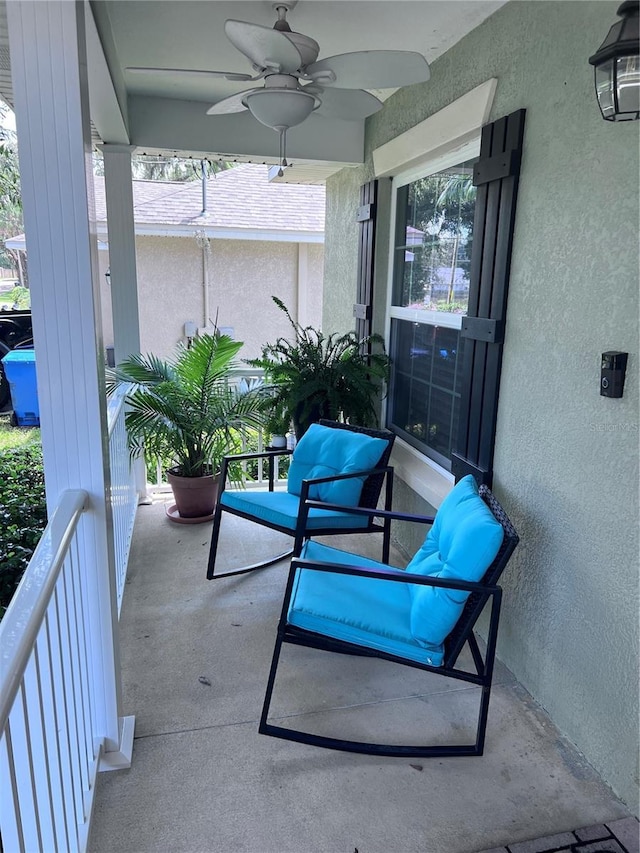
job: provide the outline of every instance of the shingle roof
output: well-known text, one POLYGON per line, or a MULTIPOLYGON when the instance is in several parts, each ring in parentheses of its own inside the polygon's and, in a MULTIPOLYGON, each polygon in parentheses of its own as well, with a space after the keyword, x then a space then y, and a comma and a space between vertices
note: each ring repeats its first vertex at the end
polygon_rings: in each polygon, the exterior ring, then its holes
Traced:
MULTIPOLYGON (((207 181, 207 212, 202 216, 202 185, 200 181, 181 182, 133 181, 134 217, 136 224, 187 226, 201 228, 206 226, 248 230, 307 231, 319 233, 324 232, 325 190, 324 185, 289 184, 269 183, 267 179, 268 167, 262 165, 242 164, 216 174, 207 181)), ((98 222, 106 220, 104 177, 95 177, 96 214, 98 222)))

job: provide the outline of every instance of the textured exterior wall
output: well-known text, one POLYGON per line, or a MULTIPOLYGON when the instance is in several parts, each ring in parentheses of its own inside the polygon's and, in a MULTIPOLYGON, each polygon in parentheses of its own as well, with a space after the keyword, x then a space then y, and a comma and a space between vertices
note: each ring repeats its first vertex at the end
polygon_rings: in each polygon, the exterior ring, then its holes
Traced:
POLYGON ((323 329, 328 332, 346 332, 354 328, 353 309, 356 294, 358 227, 356 220, 356 211, 359 204, 359 188, 367 179, 365 169, 346 169, 327 180, 325 235, 325 281, 330 281, 331 285, 323 290, 323 329), (331 233, 331 239, 326 238, 331 233))
MULTIPOLYGON (((587 61, 616 19, 617 2, 525 2, 509 3, 434 64, 431 82, 399 91, 368 124, 367 152, 419 122, 488 78, 498 78, 492 120, 524 106, 527 110, 498 418, 494 487, 518 527, 522 542, 504 577, 505 596, 498 654, 631 809, 638 808, 638 245, 639 123, 611 124, 601 120, 594 96, 592 71, 587 61), (599 396, 599 354, 611 348, 630 352, 624 397, 615 401, 599 396)), ((355 174, 340 173, 328 183, 327 256, 324 317, 341 323, 345 289, 355 293, 354 259, 357 249, 344 224, 349 210, 357 204, 357 186, 371 176, 371 160, 355 174)), ((386 268, 378 270, 378 299, 382 299, 386 268)))
POLYGON ((312 325, 319 328, 322 322, 323 306, 323 300, 324 254, 325 248, 323 244, 311 244, 306 244, 307 262, 307 285, 306 316, 299 318, 304 325, 312 325))
MULTIPOLYGON (((259 355, 261 345, 281 335, 290 335, 290 325, 271 300, 273 294, 282 299, 296 318, 298 309, 298 243, 260 241, 215 240, 210 243, 209 272, 209 317, 220 326, 233 327, 235 338, 246 343, 239 355, 244 359, 259 355)), ((183 338, 185 321, 193 321, 199 327, 204 325, 203 252, 192 238, 137 236, 136 245, 141 342, 141 350, 164 357, 171 356, 178 341, 183 338)), ((315 326, 321 323, 323 268, 323 245, 307 244, 307 275, 308 276, 307 322, 315 326)), ((108 293, 103 293, 105 342, 111 345, 113 338, 108 293)))

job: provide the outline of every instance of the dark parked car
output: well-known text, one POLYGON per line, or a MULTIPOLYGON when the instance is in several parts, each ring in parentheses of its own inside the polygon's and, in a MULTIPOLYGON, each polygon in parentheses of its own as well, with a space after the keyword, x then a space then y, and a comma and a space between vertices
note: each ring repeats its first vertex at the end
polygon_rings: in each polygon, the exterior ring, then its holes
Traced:
POLYGON ((6 405, 10 396, 10 389, 1 360, 8 352, 19 346, 28 346, 33 344, 32 316, 29 310, 10 310, 0 310, 0 409, 6 405))

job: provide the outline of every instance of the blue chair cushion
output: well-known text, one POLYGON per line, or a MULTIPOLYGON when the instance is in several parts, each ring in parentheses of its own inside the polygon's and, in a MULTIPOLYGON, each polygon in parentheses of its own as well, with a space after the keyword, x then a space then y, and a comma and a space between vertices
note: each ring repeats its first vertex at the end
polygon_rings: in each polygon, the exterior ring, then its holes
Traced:
MULTIPOLYGON (((296 446, 289 469, 287 491, 294 495, 301 495, 302 480, 326 477, 369 470, 375 468, 388 445, 387 440, 336 428, 332 428, 317 424, 312 424, 296 446)), ((308 496, 313 499, 345 506, 357 506, 360 499, 363 484, 366 477, 360 477, 312 486, 308 496)))
MULTIPOLYGON (((469 474, 455 486, 442 503, 424 543, 407 566, 407 572, 436 577, 472 581, 480 581, 498 553, 503 540, 503 529, 479 495, 475 479, 469 474)), ((411 584, 409 588, 411 599, 411 632, 415 640, 426 648, 442 643, 457 622, 469 592, 411 584)))
MULTIPOLYGON (((237 490, 225 489, 219 498, 222 505, 254 517, 272 525, 295 530, 300 503, 299 497, 283 491, 237 490)), ((368 518, 338 511, 313 509, 309 511, 307 529, 336 528, 338 529, 368 527, 368 518)))
MULTIPOLYGON (((411 600, 407 583, 336 574, 308 569, 299 569, 296 573, 287 620, 291 625, 327 636, 434 666, 441 666, 443 651, 441 643, 430 647, 416 641, 411 630, 411 600)), ((390 571, 389 567, 382 563, 339 550, 313 541, 307 541, 302 552, 302 558, 367 568, 373 571, 390 571)))

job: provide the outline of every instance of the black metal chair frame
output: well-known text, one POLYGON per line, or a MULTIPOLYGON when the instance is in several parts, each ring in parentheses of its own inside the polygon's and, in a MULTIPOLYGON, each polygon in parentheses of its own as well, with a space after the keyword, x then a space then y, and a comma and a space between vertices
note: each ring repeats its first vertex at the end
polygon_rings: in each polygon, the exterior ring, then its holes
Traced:
MULTIPOLYGON (((207 579, 219 579, 243 574, 272 565, 295 554, 299 554, 307 534, 307 526, 309 491, 315 485, 366 476, 358 508, 371 509, 376 507, 384 486, 384 510, 391 510, 393 485, 393 468, 388 463, 396 435, 386 430, 374 429, 320 419, 319 424, 332 428, 348 430, 387 440, 388 444, 375 469, 301 481, 300 509, 294 529, 272 523, 222 504, 219 498, 226 486, 229 466, 235 462, 265 458, 268 462, 268 491, 274 491, 274 464, 276 457, 291 454, 290 450, 283 449, 271 450, 228 456, 223 459, 219 481, 219 493, 213 520, 213 527, 208 562, 207 579), (214 573, 221 522, 224 511, 293 537, 294 541, 292 548, 266 560, 223 573, 214 573)), ((369 514, 369 523, 365 526, 346 528, 327 527, 313 529, 313 535, 357 534, 382 532, 382 560, 388 563, 390 547, 390 519, 384 518, 382 523, 376 522, 376 514, 369 514)), ((320 502, 313 502, 317 509, 333 509, 333 506, 320 502)))
MULTIPOLYGON (((259 726, 260 733, 306 744, 350 752, 393 757, 422 757, 478 756, 483 754, 496 647, 502 591, 496 583, 520 539, 504 510, 488 488, 484 485, 479 487, 481 496, 503 528, 505 536, 498 554, 480 582, 469 582, 428 577, 390 568, 389 572, 371 572, 365 568, 293 558, 291 564, 259 726), (456 679, 481 687, 481 692, 475 742, 471 744, 402 745, 345 740, 283 727, 267 722, 283 642, 296 645, 345 654, 378 658, 456 679), (365 577, 373 579, 470 591, 461 616, 444 643, 445 651, 443 665, 436 667, 301 629, 288 623, 287 618, 296 571, 305 568, 325 572, 365 577), (474 627, 486 604, 490 602, 490 619, 484 658, 474 634, 474 627), (457 659, 467 643, 470 649, 475 672, 456 668, 457 659)), ((396 512, 355 509, 351 512, 377 514, 385 519, 431 524, 434 518, 396 512)), ((307 511, 317 504, 309 500, 306 504, 307 511)))

